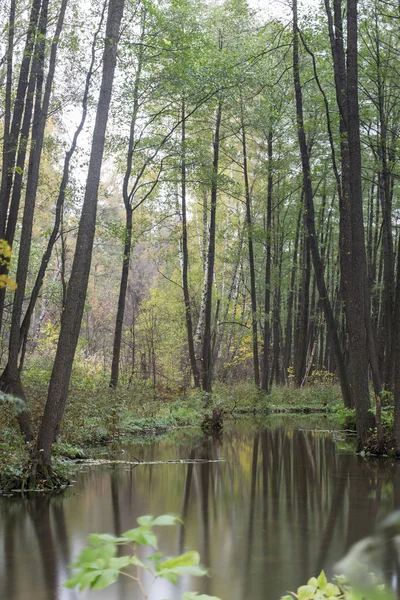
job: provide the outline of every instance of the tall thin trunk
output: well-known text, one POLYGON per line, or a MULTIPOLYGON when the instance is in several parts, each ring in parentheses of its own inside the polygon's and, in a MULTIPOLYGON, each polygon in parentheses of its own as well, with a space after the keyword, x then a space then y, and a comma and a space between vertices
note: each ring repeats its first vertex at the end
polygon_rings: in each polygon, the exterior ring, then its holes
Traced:
MULTIPOLYGON (((264 319, 263 340, 263 355, 262 378, 261 386, 263 391, 268 392, 269 388, 269 372, 270 358, 269 354, 270 338, 270 331, 271 283, 271 247, 272 225, 272 205, 273 183, 273 170, 272 166, 273 154, 273 136, 272 129, 269 129, 267 137, 267 150, 268 166, 267 191, 266 239, 265 251, 266 255, 265 272, 264 295, 264 311, 265 315, 264 319)), ((283 365, 284 374, 286 372, 287 366, 284 360, 283 365)))
MULTIPOLYGON (((35 104, 32 131, 32 139, 30 151, 27 184, 21 232, 21 240, 18 258, 17 273, 16 279, 18 286, 14 295, 9 340, 9 351, 7 367, 2 376, 2 387, 10 393, 18 395, 25 399, 18 368, 20 322, 22 313, 26 282, 27 281, 34 213, 39 174, 39 169, 46 117, 49 105, 55 66, 55 57, 56 53, 52 47, 48 74, 44 94, 42 99, 44 76, 45 49, 48 13, 48 0, 44 0, 40 12, 37 52, 34 58, 34 64, 32 68, 36 71, 36 85, 35 104)), ((33 437, 33 431, 29 416, 28 409, 18 416, 22 435, 30 441, 33 437)), ((58 43, 57 37, 56 48, 58 43)))
MULTIPOLYGON (((8 164, 9 159, 10 141, 11 112, 12 94, 13 60, 14 34, 16 6, 16 0, 11 0, 10 5, 8 31, 7 52, 6 56, 7 64, 5 99, 3 123, 4 123, 3 138, 2 167, 2 186, 6 184, 9 169, 8 164)), ((0 239, 4 234, 7 208, 0 204, 0 212, 4 209, 4 214, 0 218, 0 239)))
POLYGON ((285 342, 283 356, 283 366, 286 375, 291 362, 292 352, 293 322, 293 306, 295 298, 295 288, 298 257, 298 249, 300 237, 300 232, 302 217, 302 203, 300 203, 297 221, 294 246, 290 282, 290 286, 287 303, 287 317, 285 331, 285 342))
POLYGON ((51 465, 51 448, 61 423, 66 403, 73 362, 81 325, 90 270, 96 221, 98 188, 103 157, 106 133, 116 63, 119 34, 125 0, 110 0, 108 11, 103 59, 102 79, 95 123, 84 199, 79 227, 76 247, 68 289, 65 307, 62 315, 60 335, 50 381, 46 405, 36 445, 38 470, 47 470, 51 465))
POLYGON ((202 355, 202 387, 205 392, 212 392, 212 337, 211 333, 212 315, 212 291, 214 270, 215 252, 216 219, 218 181, 218 173, 220 142, 220 131, 222 112, 222 103, 220 102, 217 109, 213 146, 214 150, 213 155, 213 165, 211 195, 210 218, 208 241, 208 246, 206 272, 207 276, 206 285, 206 292, 204 318, 204 329, 202 355))
POLYGON ((37 27, 41 4, 41 0, 33 0, 29 20, 27 35, 21 63, 12 120, 7 143, 8 152, 3 156, 2 177, 0 192, 0 238, 4 238, 9 200, 12 186, 16 154, 17 150, 19 133, 24 109, 26 92, 28 85, 30 67, 34 50, 35 42, 37 35, 37 27))
MULTIPOLYGON (((95 60, 95 52, 97 40, 103 22, 106 6, 106 2, 103 6, 102 14, 98 28, 94 35, 92 46, 91 63, 86 77, 84 93, 82 100, 82 113, 80 122, 74 134, 71 145, 65 156, 63 169, 63 173, 55 208, 55 217, 52 231, 49 238, 46 249, 42 257, 41 262, 31 294, 28 306, 20 328, 20 347, 28 335, 31 319, 43 282, 49 261, 56 241, 59 233, 66 190, 69 182, 70 170, 70 165, 72 158, 77 146, 78 139, 86 121, 88 100, 90 88, 90 83, 92 78, 95 60)), ((65 7, 68 0, 63 0, 63 6, 65 7)))
POLYGON ((186 190, 186 126, 185 103, 183 99, 181 117, 182 121, 181 134, 181 151, 182 155, 181 162, 181 201, 182 223, 182 277, 185 311, 185 316, 188 344, 190 363, 195 386, 196 388, 200 388, 200 376, 196 360, 193 333, 192 311, 190 299, 188 280, 188 271, 189 259, 188 246, 187 223, 186 190))
POLYGON ((141 23, 140 44, 138 59, 138 63, 135 77, 133 93, 133 108, 130 126, 130 132, 128 146, 127 159, 122 192, 125 209, 125 228, 124 251, 116 318, 114 333, 112 362, 111 369, 110 387, 117 387, 119 378, 120 360, 123 327, 130 262, 132 247, 133 223, 133 208, 132 204, 133 194, 129 193, 129 184, 132 173, 134 149, 137 120, 139 109, 139 90, 143 65, 143 44, 145 35, 146 15, 145 8, 142 13, 141 23))
POLYGON ((249 262, 250 274, 250 290, 252 318, 252 335, 253 357, 254 381, 256 388, 260 386, 259 364, 258 343, 257 310, 256 281, 254 259, 253 238, 252 225, 251 202, 248 170, 246 133, 243 110, 243 101, 241 98, 241 120, 242 140, 243 166, 245 189, 246 211, 246 221, 248 241, 249 262))

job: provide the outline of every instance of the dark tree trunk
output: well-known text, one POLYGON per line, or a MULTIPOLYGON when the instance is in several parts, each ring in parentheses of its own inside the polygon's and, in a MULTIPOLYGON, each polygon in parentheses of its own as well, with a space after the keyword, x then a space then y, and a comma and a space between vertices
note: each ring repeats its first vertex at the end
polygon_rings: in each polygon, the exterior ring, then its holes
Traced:
POLYGON ((73 264, 67 292, 66 302, 62 316, 59 340, 49 386, 47 401, 38 437, 36 449, 36 459, 39 472, 51 468, 51 448, 61 423, 66 403, 74 356, 81 326, 90 269, 96 221, 98 191, 105 140, 115 69, 120 26, 123 12, 124 0, 110 0, 108 11, 103 59, 102 79, 95 124, 84 199, 73 264))
POLYGON ((248 169, 246 135, 243 110, 243 101, 241 98, 241 120, 242 140, 243 162, 244 181, 245 185, 246 213, 246 221, 248 241, 249 262, 250 274, 250 290, 252 318, 252 335, 253 357, 254 382, 256 387, 260 388, 259 362, 258 345, 257 310, 256 282, 254 258, 252 222, 251 203, 248 169))
POLYGON ((350 220, 349 227, 342 233, 351 235, 349 240, 350 252, 343 261, 345 284, 344 288, 346 307, 347 324, 349 332, 349 342, 353 375, 353 389, 356 412, 357 433, 359 445, 364 445, 370 434, 370 429, 374 424, 373 415, 369 412, 370 406, 368 383, 368 352, 367 343, 371 344, 374 340, 368 340, 366 321, 371 316, 366 314, 366 306, 365 297, 367 285, 366 260, 365 250, 362 199, 361 162, 360 128, 358 94, 358 50, 357 46, 358 34, 357 9, 357 0, 347 0, 347 110, 348 118, 349 172, 349 196, 344 194, 343 202, 346 206, 346 217, 350 220))
MULTIPOLYGON (((110 387, 117 387, 119 378, 120 359, 123 327, 129 271, 132 246, 133 222, 133 207, 132 203, 134 192, 129 193, 129 184, 132 173, 135 138, 137 119, 139 108, 139 88, 141 80, 143 56, 143 46, 141 45, 139 50, 137 72, 136 70, 133 94, 133 109, 130 128, 126 167, 123 184, 123 200, 125 208, 125 230, 124 251, 115 327, 114 334, 112 363, 111 370, 110 387)), ((143 10, 142 17, 140 39, 140 43, 143 44, 145 35, 146 14, 146 10, 143 10)))
POLYGON ((297 268, 298 256, 298 249, 300 237, 300 232, 302 217, 302 202, 299 207, 294 246, 290 283, 290 288, 287 303, 287 316, 285 332, 285 342, 283 356, 283 366, 286 376, 291 363, 292 353, 293 322, 293 306, 295 298, 295 289, 297 268))
MULTIPOLYGON (((46 117, 49 105, 55 66, 56 50, 52 47, 49 69, 42 105, 42 96, 44 77, 44 70, 45 50, 48 10, 48 0, 44 0, 41 9, 39 23, 38 42, 32 68, 36 74, 36 88, 31 147, 30 151, 27 184, 21 232, 21 239, 18 260, 16 279, 18 286, 14 295, 9 341, 9 353, 7 367, 2 376, 2 388, 25 399, 23 392, 18 366, 20 325, 28 271, 34 213, 39 174, 39 169, 46 117)), ((33 439, 33 430, 30 419, 27 409, 18 416, 22 435, 29 440, 33 439)), ((56 49, 58 43, 57 37, 56 49)), ((63 17, 61 21, 62 27, 63 17)))
MULTIPOLYGON (((58 195, 55 208, 55 217, 52 231, 49 238, 45 252, 44 252, 26 312, 21 325, 19 342, 20 346, 25 343, 29 330, 31 319, 43 282, 49 261, 56 241, 59 233, 66 191, 69 181, 71 160, 76 149, 78 138, 85 124, 87 112, 87 105, 89 94, 91 78, 92 78, 95 59, 95 49, 97 40, 103 21, 106 6, 104 4, 99 26, 94 36, 92 47, 91 63, 86 78, 85 87, 82 102, 82 113, 80 122, 74 134, 71 145, 65 156, 63 169, 63 173, 58 195)), ((64 11, 68 0, 63 0, 64 11)))
MULTIPOLYGON (((311 269, 310 258, 310 243, 308 231, 304 229, 303 234, 301 283, 300 288, 298 308, 297 339, 296 337, 294 369, 295 369, 295 380, 297 385, 300 386, 304 376, 306 367, 308 333, 309 311, 309 294, 311 269)), ((303 220, 305 225, 306 214, 303 211, 303 220)))
POLYGON ((117 388, 119 377, 119 372, 122 337, 126 298, 128 282, 130 262, 130 258, 132 247, 132 233, 133 229, 132 208, 128 200, 125 206, 125 234, 124 251, 122 269, 115 327, 114 333, 113 350, 111 372, 110 387, 117 388))
MULTIPOLYGON (((269 370, 270 358, 269 354, 270 338, 270 319, 271 297, 271 247, 272 225, 272 208, 273 176, 272 164, 273 156, 273 136, 272 129, 268 132, 267 141, 268 175, 267 184, 267 203, 266 226, 266 244, 265 248, 266 254, 265 274, 264 305, 264 311, 263 348, 262 382, 261 385, 263 391, 268 392, 269 388, 269 370)), ((283 368, 286 373, 287 367, 285 361, 283 361, 283 368)))
POLYGON ((37 27, 41 4, 41 0, 33 0, 31 10, 26 41, 23 53, 22 58, 12 120, 7 142, 7 153, 3 154, 2 177, 0 192, 0 238, 4 238, 6 225, 8 207, 12 185, 19 133, 24 109, 26 92, 28 85, 30 67, 37 34, 37 27))
POLYGON ((205 392, 212 392, 212 334, 211 330, 212 320, 212 291, 214 271, 215 251, 216 219, 217 198, 218 184, 218 172, 220 141, 220 131, 222 112, 222 103, 220 102, 217 109, 213 148, 214 148, 211 196, 210 217, 208 241, 207 263, 206 270, 207 277, 206 284, 206 292, 204 318, 204 328, 202 358, 203 362, 202 367, 202 387, 205 392))
POLYGON ((195 353, 193 330, 192 310, 191 306, 188 281, 188 271, 189 259, 188 246, 187 223, 186 190, 186 123, 185 104, 182 100, 182 112, 181 117, 182 121, 181 136, 181 150, 182 154, 181 163, 181 201, 182 223, 182 280, 184 297, 185 315, 190 363, 195 387, 200 388, 200 376, 197 364, 195 353))
POLYGON ((368 383, 368 343, 371 352, 375 351, 371 346, 374 342, 368 338, 368 320, 366 294, 368 294, 362 206, 361 161, 359 110, 358 95, 358 55, 357 44, 358 34, 357 11, 357 0, 347 0, 347 66, 344 49, 341 0, 334 0, 334 22, 332 18, 329 0, 325 1, 334 67, 336 97, 340 115, 340 144, 342 168, 340 203, 340 255, 342 290, 345 307, 349 346, 352 397, 356 411, 356 418, 358 441, 360 447, 365 444, 369 436, 369 431, 374 423, 373 415, 369 411, 370 405, 368 383))
POLYGON ((297 126, 303 173, 303 182, 305 205, 305 223, 307 227, 313 263, 314 271, 320 299, 322 305, 330 339, 332 344, 338 369, 343 399, 346 407, 350 407, 352 404, 350 387, 345 363, 340 344, 337 326, 325 282, 324 267, 320 254, 317 236, 315 228, 314 205, 310 163, 304 128, 303 105, 302 91, 300 78, 298 44, 299 36, 297 25, 297 0, 293 1, 293 62, 294 82, 296 102, 297 126))

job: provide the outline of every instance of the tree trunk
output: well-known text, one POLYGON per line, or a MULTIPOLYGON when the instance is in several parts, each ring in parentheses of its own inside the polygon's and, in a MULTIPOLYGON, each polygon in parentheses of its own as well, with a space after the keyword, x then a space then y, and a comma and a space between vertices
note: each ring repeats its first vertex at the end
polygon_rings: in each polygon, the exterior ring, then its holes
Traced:
POLYGON ((315 276, 320 299, 322 305, 330 339, 332 344, 339 372, 339 376, 344 403, 346 407, 352 406, 351 395, 351 389, 349 383, 346 366, 340 345, 337 326, 326 286, 323 263, 321 259, 315 227, 314 204, 311 177, 311 170, 309 156, 304 129, 303 102, 299 66, 298 40, 299 36, 297 27, 297 0, 293 1, 293 62, 294 82, 296 101, 297 127, 303 174, 303 182, 305 205, 305 222, 307 227, 315 276))
POLYGON ((185 316, 188 344, 190 363, 195 387, 200 388, 200 376, 196 360, 193 333, 192 311, 190 299, 188 280, 188 268, 189 260, 188 247, 187 224, 186 189, 186 125, 185 104, 182 100, 182 108, 181 149, 182 154, 181 161, 181 200, 182 222, 182 257, 183 261, 182 268, 182 277, 185 311, 185 316))
MULTIPOLYGON (((77 145, 78 138, 85 124, 87 113, 87 105, 90 88, 90 84, 93 73, 95 58, 95 52, 97 39, 103 22, 106 4, 104 4, 100 21, 97 31, 95 32, 92 46, 91 63, 86 78, 85 87, 82 102, 82 113, 80 122, 74 134, 71 145, 65 156, 63 169, 63 173, 55 208, 55 217, 52 231, 49 238, 46 249, 42 257, 41 262, 31 294, 28 306, 20 328, 20 349, 23 342, 27 337, 33 312, 42 286, 47 268, 59 231, 61 222, 66 190, 69 182, 70 170, 70 164, 77 145)), ((68 0, 63 0, 64 11, 68 0)))
POLYGON ((244 181, 245 185, 246 213, 246 221, 248 240, 249 263, 250 273, 250 290, 252 318, 252 335, 253 357, 254 381, 256 388, 260 387, 259 365, 258 342, 257 313, 257 302, 254 259, 253 238, 252 226, 251 203, 248 169, 247 155, 246 134, 243 110, 243 101, 241 98, 241 120, 242 140, 243 162, 244 181))
MULTIPOLYGON (((272 225, 272 207, 273 175, 272 165, 273 155, 273 136, 272 129, 270 129, 267 136, 267 149, 268 167, 267 190, 267 204, 266 227, 266 253, 265 276, 264 303, 264 313, 263 346, 263 355, 262 378, 261 387, 263 391, 269 392, 269 370, 270 358, 269 354, 270 338, 270 331, 271 283, 271 247, 272 225)), ((285 371, 285 362, 282 367, 285 371)))
POLYGON ((50 381, 47 400, 36 446, 36 458, 38 471, 47 471, 51 466, 51 448, 61 423, 66 403, 73 362, 81 325, 90 270, 97 211, 97 198, 111 96, 115 70, 120 26, 124 7, 124 0, 110 0, 108 11, 103 59, 102 79, 95 123, 84 199, 73 264, 68 287, 65 307, 62 315, 60 335, 50 381))
POLYGON ((211 393, 212 389, 212 334, 211 330, 212 318, 212 291, 214 270, 215 250, 216 222, 217 195, 218 187, 218 170, 219 158, 220 136, 220 129, 222 113, 222 103, 220 102, 217 109, 216 122, 213 146, 214 149, 213 160, 210 217, 206 271, 206 292, 204 316, 204 327, 202 357, 202 387, 205 392, 211 393))

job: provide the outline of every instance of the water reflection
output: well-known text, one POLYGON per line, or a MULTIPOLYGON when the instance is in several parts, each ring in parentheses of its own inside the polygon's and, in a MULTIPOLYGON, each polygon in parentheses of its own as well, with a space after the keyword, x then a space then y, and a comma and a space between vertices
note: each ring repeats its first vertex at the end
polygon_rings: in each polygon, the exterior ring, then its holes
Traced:
MULTIPOLYGON (((329 434, 293 427, 290 422, 281 419, 267 428, 251 421, 239 422, 227 428, 221 444, 193 435, 158 441, 151 445, 133 445, 127 452, 126 457, 139 455, 143 460, 167 460, 179 458, 225 458, 226 462, 199 464, 179 464, 97 467, 78 474, 76 485, 62 496, 21 499, 0 499, 0 598, 10 600, 75 600, 91 599, 123 600, 140 598, 132 583, 125 579, 103 592, 79 592, 63 589, 62 582, 67 576, 67 566, 85 543, 89 532, 112 532, 118 534, 134 526, 136 518, 143 514, 177 513, 183 517, 184 525, 173 529, 161 528, 159 534, 161 547, 169 556, 191 549, 199 549, 212 577, 199 580, 184 579, 177 589, 162 580, 153 586, 150 599, 182 598, 182 592, 189 588, 231 600, 278 598, 287 589, 293 589, 323 568, 327 569, 345 553, 350 544, 373 532, 376 523, 400 505, 400 472, 397 464, 386 460, 368 461, 355 455, 338 453, 337 441, 329 434)), ((144 584, 152 584, 148 577, 144 584)))

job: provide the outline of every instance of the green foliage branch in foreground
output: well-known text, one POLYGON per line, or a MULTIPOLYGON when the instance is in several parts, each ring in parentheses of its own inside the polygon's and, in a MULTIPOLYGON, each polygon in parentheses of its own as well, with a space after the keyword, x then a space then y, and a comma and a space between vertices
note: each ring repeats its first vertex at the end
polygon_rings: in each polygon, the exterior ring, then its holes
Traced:
POLYGON ((351 587, 342 576, 335 577, 336 583, 328 582, 323 570, 318 578, 312 577, 306 584, 299 587, 296 592, 291 592, 280 599, 283 600, 294 600, 295 598, 299 600, 323 600, 327 598, 345 600, 394 600, 393 594, 389 591, 385 589, 384 585, 376 585, 365 590, 357 588, 351 587))
MULTIPOLYGON (((150 546, 158 550, 158 539, 152 528, 159 526, 172 526, 181 521, 177 516, 167 514, 154 518, 150 514, 137 519, 138 527, 125 532, 119 537, 108 534, 93 534, 88 537, 89 545, 83 549, 72 566, 76 571, 65 583, 66 587, 72 588, 101 590, 115 583, 121 574, 136 582, 144 598, 148 598, 148 593, 144 588, 142 581, 143 570, 148 571, 155 579, 164 578, 176 585, 179 578, 185 575, 196 576, 205 576, 207 572, 200 564, 200 555, 195 551, 189 551, 176 557, 166 558, 158 551, 147 557, 144 562, 138 555, 139 546, 150 546), (118 546, 129 547, 129 554, 122 556, 118 556, 118 546)), ((371 567, 378 567, 378 563, 371 565, 371 558, 377 559, 388 533, 398 539, 397 530, 400 523, 400 513, 393 513, 381 526, 377 534, 361 541, 354 545, 338 566, 346 574, 335 578, 335 583, 329 582, 323 570, 318 577, 311 577, 306 584, 299 587, 296 592, 289 592, 280 600, 323 600, 328 598, 344 600, 395 600, 393 591, 387 589, 372 572, 371 567)), ((219 600, 216 596, 200 595, 195 592, 185 592, 182 600, 219 600)))
MULTIPOLYGON (((142 581, 143 571, 147 571, 153 575, 154 581, 158 578, 167 579, 175 585, 180 577, 185 575, 198 576, 206 576, 207 572, 200 564, 200 557, 197 551, 189 551, 173 558, 165 558, 161 552, 157 552, 147 557, 145 563, 138 557, 138 547, 143 546, 150 546, 158 551, 158 539, 152 528, 156 526, 172 526, 181 520, 173 515, 164 515, 154 518, 149 515, 137 518, 138 527, 125 532, 119 537, 108 534, 91 534, 88 538, 89 544, 80 553, 76 561, 72 565, 76 572, 65 582, 65 587, 72 588, 77 587, 81 590, 88 588, 94 590, 101 590, 111 585, 117 581, 120 575, 127 577, 136 582, 145 599, 149 594, 144 588, 142 581), (117 556, 119 546, 127 547, 130 551, 127 555, 117 556)), ((184 600, 220 600, 216 597, 205 595, 199 595, 195 592, 186 592, 183 596, 184 600)))

